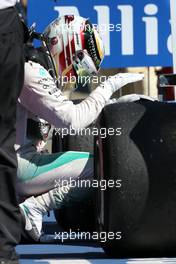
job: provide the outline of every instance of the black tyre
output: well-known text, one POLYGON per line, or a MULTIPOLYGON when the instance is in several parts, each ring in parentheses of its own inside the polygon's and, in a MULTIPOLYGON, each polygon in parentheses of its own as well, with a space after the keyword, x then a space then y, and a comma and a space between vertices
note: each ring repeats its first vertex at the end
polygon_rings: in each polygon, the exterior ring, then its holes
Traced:
POLYGON ((130 103, 114 104, 106 106, 103 111, 97 124, 99 128, 114 129, 121 128, 122 135, 112 135, 112 129, 111 134, 104 139, 100 136, 95 139, 95 164, 96 178, 100 180, 105 179, 107 184, 108 179, 118 183, 116 187, 112 187, 112 181, 110 187, 103 191, 98 191, 97 202, 98 204, 97 217, 99 232, 106 232, 106 235, 111 234, 110 238, 101 243, 106 253, 112 256, 125 258, 130 257, 147 257, 158 256, 163 257, 175 255, 176 241, 176 134, 176 104, 153 102, 146 101, 139 103, 130 103), (121 188, 119 185, 119 180, 121 180, 121 188))

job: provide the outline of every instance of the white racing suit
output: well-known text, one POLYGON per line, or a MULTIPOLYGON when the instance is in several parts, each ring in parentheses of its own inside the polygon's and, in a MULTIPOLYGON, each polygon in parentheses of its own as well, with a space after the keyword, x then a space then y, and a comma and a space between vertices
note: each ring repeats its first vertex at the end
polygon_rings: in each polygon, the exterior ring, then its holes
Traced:
MULTIPOLYGON (((47 211, 61 207, 65 204, 70 204, 75 201, 80 201, 91 196, 94 189, 92 184, 93 176, 93 158, 92 154, 85 152, 78 152, 70 151, 62 153, 56 153, 50 154, 42 152, 43 144, 50 128, 50 124, 54 126, 59 133, 63 129, 68 129, 68 133, 72 129, 78 131, 85 128, 93 122, 98 116, 104 106, 108 103, 112 94, 126 84, 132 82, 142 80, 143 75, 139 74, 119 74, 111 77, 104 83, 98 87, 84 100, 80 104, 75 105, 65 97, 55 84, 53 79, 47 70, 43 68, 40 64, 29 61, 25 65, 25 75, 24 86, 18 102, 16 131, 17 130, 16 148, 18 160, 18 173, 17 192, 18 190, 21 211, 25 222, 25 229, 30 236, 35 240, 41 239, 42 223, 42 217, 47 211), (86 185, 82 184, 86 182, 86 185)), ((134 96, 133 100, 138 100, 141 98, 134 96)), ((129 98, 124 99, 129 101, 129 98)))
POLYGON ((77 129, 84 128, 93 122, 97 117, 109 99, 111 95, 109 91, 99 87, 95 90, 83 101, 79 105, 74 105, 73 102, 68 100, 56 86, 53 79, 48 72, 40 64, 29 61, 25 65, 25 77, 24 86, 18 102, 17 121, 17 134, 16 147, 18 159, 18 179, 17 188, 20 199, 32 196, 37 196, 46 193, 51 204, 47 208, 58 208, 67 200, 76 199, 82 199, 87 192, 83 189, 77 188, 73 188, 73 193, 68 187, 66 190, 58 187, 61 186, 71 179, 75 180, 88 179, 92 180, 93 174, 93 158, 92 154, 84 152, 70 152, 49 154, 40 152, 43 141, 35 133, 35 128, 33 132, 34 135, 29 138, 27 129, 29 120, 37 120, 38 116, 59 129, 66 128, 70 129, 70 127, 77 129))

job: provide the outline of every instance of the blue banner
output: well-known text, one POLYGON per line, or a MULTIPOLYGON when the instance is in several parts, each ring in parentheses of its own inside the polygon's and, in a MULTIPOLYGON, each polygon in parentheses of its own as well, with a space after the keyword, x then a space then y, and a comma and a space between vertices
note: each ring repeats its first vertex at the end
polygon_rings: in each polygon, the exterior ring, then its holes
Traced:
POLYGON ((171 39, 170 11, 169 0, 81 0, 60 0, 56 1, 52 0, 28 0, 28 21, 29 27, 33 22, 37 23, 37 31, 42 32, 47 25, 58 16, 70 14, 80 15, 84 17, 88 17, 93 24, 98 27, 104 41, 105 45, 106 56, 103 63, 103 67, 108 68, 120 67, 151 66, 172 66, 171 39))

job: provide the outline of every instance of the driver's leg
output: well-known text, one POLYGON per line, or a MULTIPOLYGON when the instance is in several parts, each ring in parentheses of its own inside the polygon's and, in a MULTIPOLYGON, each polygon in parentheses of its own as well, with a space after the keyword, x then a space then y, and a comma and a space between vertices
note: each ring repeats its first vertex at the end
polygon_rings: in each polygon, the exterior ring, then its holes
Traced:
POLYGON ((26 228, 34 239, 38 240, 41 234, 42 224, 42 215, 55 208, 60 208, 65 203, 71 203, 72 201, 85 199, 92 194, 91 182, 93 178, 93 157, 90 153, 84 152, 70 152, 50 154, 41 154, 36 152, 30 154, 28 153, 19 158, 18 186, 19 194, 25 197, 30 197, 20 204, 21 209, 26 221, 26 228))

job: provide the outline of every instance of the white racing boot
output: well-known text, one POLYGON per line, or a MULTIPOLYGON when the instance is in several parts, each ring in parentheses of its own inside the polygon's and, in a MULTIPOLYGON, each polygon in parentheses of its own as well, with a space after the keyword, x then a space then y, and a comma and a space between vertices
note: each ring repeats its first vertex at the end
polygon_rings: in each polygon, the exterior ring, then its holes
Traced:
POLYGON ((37 199, 32 196, 19 205, 20 206, 21 214, 22 214, 25 225, 25 229, 28 234, 33 240, 38 241, 39 241, 42 234, 42 221, 43 215, 47 213, 47 209, 38 202, 37 199))
POLYGON ((48 211, 58 208, 60 208, 63 202, 66 198, 71 187, 67 186, 62 186, 54 189, 48 192, 43 194, 36 197, 33 196, 27 199, 22 203, 18 206, 20 206, 21 213, 23 217, 23 220, 25 224, 25 229, 28 234, 33 240, 38 241, 39 241, 43 233, 42 232, 42 219, 44 214, 47 214, 48 211))

